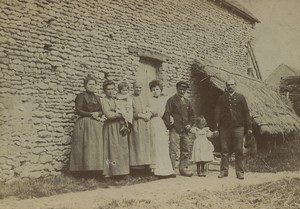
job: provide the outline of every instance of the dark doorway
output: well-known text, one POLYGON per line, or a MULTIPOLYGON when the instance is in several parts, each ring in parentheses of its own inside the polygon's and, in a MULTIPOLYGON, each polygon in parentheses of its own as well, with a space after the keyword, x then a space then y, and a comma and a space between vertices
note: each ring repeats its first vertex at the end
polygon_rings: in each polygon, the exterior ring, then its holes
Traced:
MULTIPOLYGON (((216 105, 218 97, 223 93, 220 89, 216 88, 210 80, 210 77, 204 72, 196 70, 192 71, 191 79, 192 87, 192 100, 196 116, 198 116, 202 115, 206 118, 208 125, 212 131, 214 120, 214 112, 216 105)), ((212 141, 215 147, 215 151, 220 151, 220 146, 219 141, 217 138, 212 141)))

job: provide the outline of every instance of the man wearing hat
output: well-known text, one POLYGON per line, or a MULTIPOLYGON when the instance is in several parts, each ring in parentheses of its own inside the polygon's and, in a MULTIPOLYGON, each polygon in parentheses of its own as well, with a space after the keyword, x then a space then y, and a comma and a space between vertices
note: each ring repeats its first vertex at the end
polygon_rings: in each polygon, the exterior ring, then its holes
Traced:
POLYGON ((235 92, 236 84, 235 80, 230 79, 226 81, 226 92, 218 98, 218 99, 215 111, 215 119, 214 132, 216 136, 220 134, 221 150, 221 159, 220 174, 217 178, 223 178, 228 176, 229 163, 229 159, 230 153, 235 152, 235 163, 236 175, 238 179, 244 179, 243 156, 243 139, 245 132, 248 134, 252 134, 252 130, 251 121, 250 115, 247 103, 245 97, 241 94, 235 92))
POLYGON ((176 155, 178 148, 178 144, 180 147, 180 154, 179 171, 182 176, 188 176, 188 177, 192 176, 192 172, 188 170, 189 150, 189 139, 188 134, 194 122, 194 113, 190 101, 186 98, 184 96, 186 92, 189 87, 188 83, 184 82, 185 81, 181 81, 176 84, 177 93, 167 100, 166 109, 164 114, 163 119, 166 125, 169 130, 170 143, 169 148, 170 152, 170 156, 173 168, 175 171, 176 155))

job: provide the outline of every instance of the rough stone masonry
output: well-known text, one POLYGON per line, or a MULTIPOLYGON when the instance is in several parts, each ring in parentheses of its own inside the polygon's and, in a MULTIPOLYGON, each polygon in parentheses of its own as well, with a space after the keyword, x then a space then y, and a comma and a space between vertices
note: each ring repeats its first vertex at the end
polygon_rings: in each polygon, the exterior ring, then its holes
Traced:
POLYGON ((205 0, 47 0, 0 0, 0 134, 0 181, 11 181, 22 178, 58 175, 67 168, 69 157, 72 130, 76 117, 74 109, 74 103, 75 95, 83 90, 83 78, 89 73, 94 75, 99 82, 99 95, 103 94, 100 87, 105 77, 118 81, 125 79, 133 81, 138 70, 140 56, 148 56, 160 60, 159 77, 164 83, 166 90, 170 89, 178 80, 190 81, 190 66, 194 58, 202 60, 212 59, 227 63, 233 68, 246 74, 246 70, 249 64, 246 43, 252 40, 253 26, 251 22, 229 10, 214 1, 205 0))

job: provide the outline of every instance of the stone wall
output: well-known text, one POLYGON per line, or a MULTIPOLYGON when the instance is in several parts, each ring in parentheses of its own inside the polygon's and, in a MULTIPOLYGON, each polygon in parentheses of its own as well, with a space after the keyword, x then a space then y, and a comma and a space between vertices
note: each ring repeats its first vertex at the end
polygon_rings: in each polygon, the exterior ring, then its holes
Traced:
POLYGON ((226 9, 213 1, 205 0, 91 0, 0 0, 0 115, 0 181, 10 181, 21 178, 57 175, 67 167, 70 149, 71 135, 76 116, 74 110, 74 99, 76 94, 83 90, 83 79, 89 73, 94 75, 99 82, 99 94, 103 95, 101 84, 106 76, 116 81, 126 79, 131 82, 135 79, 139 64, 139 57, 146 53, 162 62, 160 69, 160 78, 163 82, 167 91, 179 80, 190 80, 190 66, 195 58, 201 61, 210 60, 217 60, 228 64, 235 70, 246 74, 248 65, 247 51, 245 46, 248 41, 252 39, 252 24, 248 21, 226 9), (142 55, 138 53, 130 48, 134 48, 142 51, 142 55))

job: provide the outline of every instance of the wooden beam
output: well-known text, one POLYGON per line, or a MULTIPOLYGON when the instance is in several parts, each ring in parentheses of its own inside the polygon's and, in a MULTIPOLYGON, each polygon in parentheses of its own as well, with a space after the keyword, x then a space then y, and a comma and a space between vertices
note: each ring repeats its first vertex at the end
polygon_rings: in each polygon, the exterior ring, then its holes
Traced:
POLYGON ((260 72, 257 61, 255 57, 254 52, 250 43, 249 41, 246 46, 250 55, 252 62, 253 65, 258 79, 262 80, 261 72, 260 72))

